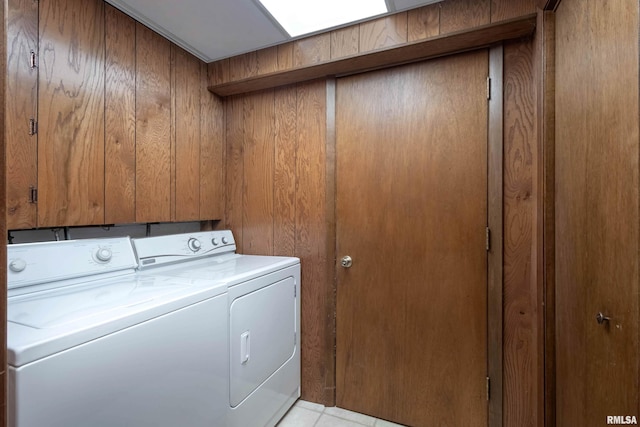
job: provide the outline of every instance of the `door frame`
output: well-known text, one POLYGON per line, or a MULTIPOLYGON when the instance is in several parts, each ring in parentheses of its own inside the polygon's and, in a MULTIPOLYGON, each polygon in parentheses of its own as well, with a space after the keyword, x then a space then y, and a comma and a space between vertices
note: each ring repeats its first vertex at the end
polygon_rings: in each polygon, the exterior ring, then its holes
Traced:
MULTIPOLYGON (((502 427, 503 423, 503 203, 503 156, 503 112, 504 52, 502 43, 488 47, 489 63, 488 76, 490 80, 487 90, 488 99, 487 174, 487 226, 490 231, 487 259, 487 365, 488 427, 502 427)), ((333 373, 332 384, 326 386, 333 391, 332 403, 336 403, 336 325, 337 295, 337 271, 340 267, 337 262, 336 200, 337 193, 336 166, 336 77, 326 79, 326 198, 328 242, 327 243, 328 277, 333 277, 331 297, 333 334, 333 350, 332 359, 333 373)))

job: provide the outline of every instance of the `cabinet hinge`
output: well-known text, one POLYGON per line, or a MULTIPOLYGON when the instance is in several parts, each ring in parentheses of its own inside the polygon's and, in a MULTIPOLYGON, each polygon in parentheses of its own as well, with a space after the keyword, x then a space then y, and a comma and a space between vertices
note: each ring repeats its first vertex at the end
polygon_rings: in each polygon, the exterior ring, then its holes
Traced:
POLYGON ((491 100, 491 78, 489 77, 487 77, 487 100, 491 100))
POLYGON ((37 122, 34 118, 30 118, 29 121, 29 135, 32 136, 36 134, 37 134, 37 122))
POLYGON ((486 377, 486 396, 487 400, 490 400, 490 378, 488 377, 486 377))
POLYGON ((490 251, 491 245, 491 235, 490 228, 488 227, 486 227, 485 243, 486 247, 486 251, 490 251))
POLYGON ((31 50, 30 53, 29 64, 31 69, 35 69, 37 67, 36 54, 34 50, 31 50))
POLYGON ((29 191, 29 198, 28 202, 33 204, 37 203, 38 199, 38 191, 36 187, 34 186, 30 186, 29 191))

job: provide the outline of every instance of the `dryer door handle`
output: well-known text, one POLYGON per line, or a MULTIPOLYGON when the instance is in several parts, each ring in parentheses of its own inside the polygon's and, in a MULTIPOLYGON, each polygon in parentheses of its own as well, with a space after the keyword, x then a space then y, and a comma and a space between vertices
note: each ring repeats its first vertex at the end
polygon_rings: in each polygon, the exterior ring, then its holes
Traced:
POLYGON ((246 331, 240 335, 240 364, 247 364, 250 358, 250 331, 246 331))

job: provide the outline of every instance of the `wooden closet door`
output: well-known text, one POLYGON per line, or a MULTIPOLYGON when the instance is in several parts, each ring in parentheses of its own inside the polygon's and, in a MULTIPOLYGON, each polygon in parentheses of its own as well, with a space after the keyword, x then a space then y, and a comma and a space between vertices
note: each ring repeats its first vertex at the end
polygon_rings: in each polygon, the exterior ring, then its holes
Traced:
POLYGON ((484 50, 406 66, 338 79, 336 92, 337 219, 337 406, 412 426, 485 426, 487 422, 487 256, 484 231, 487 224, 487 94, 488 52, 484 50), (349 255, 354 263, 349 269, 340 267, 340 258, 349 255))
POLYGON ((555 259, 556 287, 557 427, 607 425, 607 416, 640 416, 639 383, 639 249, 639 106, 638 1, 599 1, 562 0, 556 14, 556 197, 555 204, 556 254, 555 259), (610 319, 596 322, 599 313, 610 319))
POLYGON ((40 0, 39 5, 39 41, 38 133, 38 227, 84 225, 104 223, 104 11, 104 3, 96 1, 68 0, 40 0))

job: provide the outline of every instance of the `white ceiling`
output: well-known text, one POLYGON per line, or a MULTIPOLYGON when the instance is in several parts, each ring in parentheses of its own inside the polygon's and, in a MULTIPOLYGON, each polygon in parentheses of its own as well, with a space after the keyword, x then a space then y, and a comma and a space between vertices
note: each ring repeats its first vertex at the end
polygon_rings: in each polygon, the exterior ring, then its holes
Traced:
MULTIPOLYGON (((286 42, 292 40, 257 0, 183 0, 179 2, 172 0, 105 0, 109 3, 167 38, 206 62, 210 62, 286 42)), ((442 0, 386 0, 391 13, 410 9, 442 0)))

